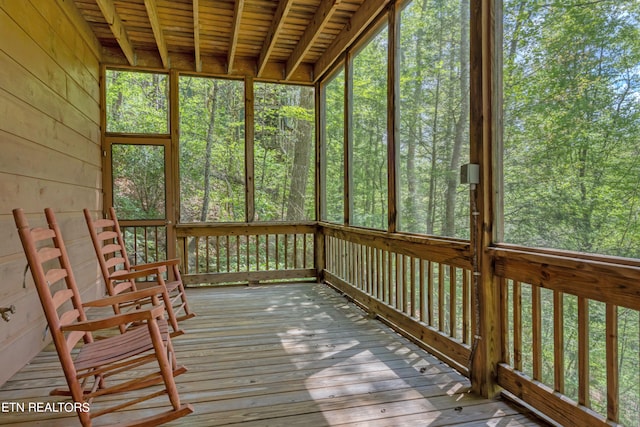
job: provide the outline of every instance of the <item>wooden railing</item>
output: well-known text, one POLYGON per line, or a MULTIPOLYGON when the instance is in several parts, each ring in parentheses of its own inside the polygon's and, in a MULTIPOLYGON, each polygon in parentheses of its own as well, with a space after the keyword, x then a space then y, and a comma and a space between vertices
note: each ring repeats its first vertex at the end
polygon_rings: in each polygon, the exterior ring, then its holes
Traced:
POLYGON ((134 265, 159 261, 167 258, 167 244, 166 225, 152 225, 146 226, 128 225, 126 221, 120 221, 121 228, 129 261, 134 265))
POLYGON ((387 233, 322 223, 321 231, 324 235, 325 257, 324 279, 377 316, 390 323, 463 372, 468 373, 471 340, 473 327, 471 280, 471 268, 468 242, 387 233))
MULTIPOLYGON (((500 289, 500 324, 493 341, 501 343, 501 359, 496 372, 498 385, 563 425, 640 425, 640 263, 629 260, 500 245, 488 251, 495 269, 495 283, 500 289)), ((289 223, 178 225, 176 230, 184 280, 188 284, 322 279, 468 376, 478 315, 473 284, 471 247, 468 241, 391 233, 324 223, 293 224, 289 223)), ((164 235, 161 229, 133 227, 125 232, 139 262, 162 258, 164 235)))
POLYGON ((498 368, 498 383, 507 390, 564 425, 640 425, 640 266, 628 260, 507 247, 493 249, 496 275, 501 286, 502 362, 498 368))
POLYGON ((300 224, 284 223, 244 223, 240 224, 217 224, 177 225, 176 230, 184 284, 254 283, 252 282, 316 278, 314 242, 317 227, 315 223, 300 224))

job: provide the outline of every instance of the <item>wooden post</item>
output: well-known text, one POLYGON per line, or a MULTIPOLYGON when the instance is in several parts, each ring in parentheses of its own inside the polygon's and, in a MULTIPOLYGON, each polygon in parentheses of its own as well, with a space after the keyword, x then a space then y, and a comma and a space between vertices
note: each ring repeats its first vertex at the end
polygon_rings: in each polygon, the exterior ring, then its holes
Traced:
POLYGON ((255 208, 254 177, 254 80, 250 75, 245 78, 245 86, 244 90, 245 96, 245 197, 246 205, 245 218, 246 222, 253 222, 255 218, 255 208))
POLYGON ((113 206, 113 197, 111 185, 111 174, 105 171, 110 171, 111 166, 110 161, 110 152, 107 151, 107 147, 105 137, 107 127, 106 116, 106 92, 107 88, 106 75, 106 67, 103 63, 100 67, 99 83, 100 87, 100 105, 101 149, 102 171, 102 187, 103 193, 102 202, 98 208, 102 214, 103 219, 106 215, 107 206, 113 206))
POLYGON ((352 117, 353 95, 353 60, 351 52, 347 50, 344 67, 345 79, 344 114, 344 199, 343 203, 344 209, 344 225, 350 225, 353 212, 353 198, 351 197, 353 185, 352 167, 353 147, 353 122, 352 117))
POLYGON ((387 97, 388 110, 387 119, 387 132, 388 142, 387 146, 388 190, 388 231, 393 233, 397 231, 398 193, 398 187, 397 168, 399 156, 399 79, 400 75, 399 70, 399 62, 397 58, 399 50, 399 24, 398 13, 395 4, 390 4, 388 14, 388 64, 387 97))
POLYGON ((470 31, 470 162, 480 164, 480 183, 471 192, 472 204, 471 221, 472 225, 471 238, 472 259, 474 260, 473 283, 475 296, 474 313, 477 322, 472 343, 470 367, 472 390, 486 397, 494 397, 499 391, 496 380, 497 364, 500 360, 500 354, 502 335, 499 316, 500 303, 499 284, 495 277, 493 263, 487 251, 494 239, 494 226, 493 193, 494 185, 492 125, 493 115, 493 31, 494 25, 493 0, 473 0, 471 4, 470 31))
POLYGON ((179 86, 179 73, 175 70, 171 70, 168 76, 169 80, 169 119, 170 141, 167 147, 165 143, 165 150, 166 159, 165 163, 166 207, 166 228, 167 250, 167 258, 171 259, 177 257, 177 251, 176 224, 180 219, 180 207, 179 196, 180 192, 179 173, 179 86))
MULTIPOLYGON (((326 129, 326 98, 324 88, 320 83, 316 83, 315 88, 315 104, 316 142, 315 159, 316 165, 315 172, 316 192, 315 197, 316 203, 315 207, 316 221, 320 221, 326 218, 326 129)), ((314 267, 316 271, 316 277, 318 282, 324 282, 325 258, 325 238, 322 226, 317 226, 314 235, 314 267)))

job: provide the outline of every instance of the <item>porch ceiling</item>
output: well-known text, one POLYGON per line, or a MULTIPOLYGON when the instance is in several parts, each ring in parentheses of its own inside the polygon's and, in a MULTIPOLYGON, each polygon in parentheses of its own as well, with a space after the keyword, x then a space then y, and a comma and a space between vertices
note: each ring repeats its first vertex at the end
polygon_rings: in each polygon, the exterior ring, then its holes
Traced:
POLYGON ((387 0, 205 0, 74 0, 75 5, 101 44, 105 63, 214 73, 235 76, 246 76, 283 81, 311 82, 317 80, 346 48, 373 20, 390 1, 387 0))

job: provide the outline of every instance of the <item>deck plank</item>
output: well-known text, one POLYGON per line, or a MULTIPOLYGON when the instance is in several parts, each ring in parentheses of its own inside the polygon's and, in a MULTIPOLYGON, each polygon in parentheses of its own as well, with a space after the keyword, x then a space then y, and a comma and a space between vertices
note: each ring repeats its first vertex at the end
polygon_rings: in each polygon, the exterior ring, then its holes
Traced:
MULTIPOLYGON (((468 380, 445 364, 361 311, 332 289, 320 284, 285 284, 252 287, 188 288, 190 304, 198 316, 183 323, 186 334, 173 340, 177 357, 190 370, 176 379, 184 402, 193 403, 195 414, 168 424, 174 426, 285 426, 289 427, 330 426, 469 426, 489 425, 512 426, 536 426, 545 425, 521 408, 503 400, 486 400, 470 394, 468 380)), ((47 393, 52 387, 64 385, 54 351, 48 348, 0 388, 0 401, 56 401, 47 393)), ((74 415, 50 414, 0 413, 0 424, 16 426, 38 425, 55 426, 79 425, 74 415)), ((140 409, 124 414, 130 416, 151 413, 158 403, 150 401, 140 409)))

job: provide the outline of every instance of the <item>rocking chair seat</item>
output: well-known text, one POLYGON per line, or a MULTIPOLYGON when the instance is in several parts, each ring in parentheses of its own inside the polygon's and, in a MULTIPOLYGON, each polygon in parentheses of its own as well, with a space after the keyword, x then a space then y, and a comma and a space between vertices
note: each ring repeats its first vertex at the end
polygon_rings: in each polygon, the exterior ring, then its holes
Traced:
MULTIPOLYGON (((125 333, 95 341, 84 345, 80 350, 74 361, 75 367, 79 371, 96 368, 109 364, 118 362, 153 349, 153 344, 146 327, 129 328, 125 333)), ((157 321, 163 343, 166 343, 168 335, 168 322, 162 318, 157 321)))

